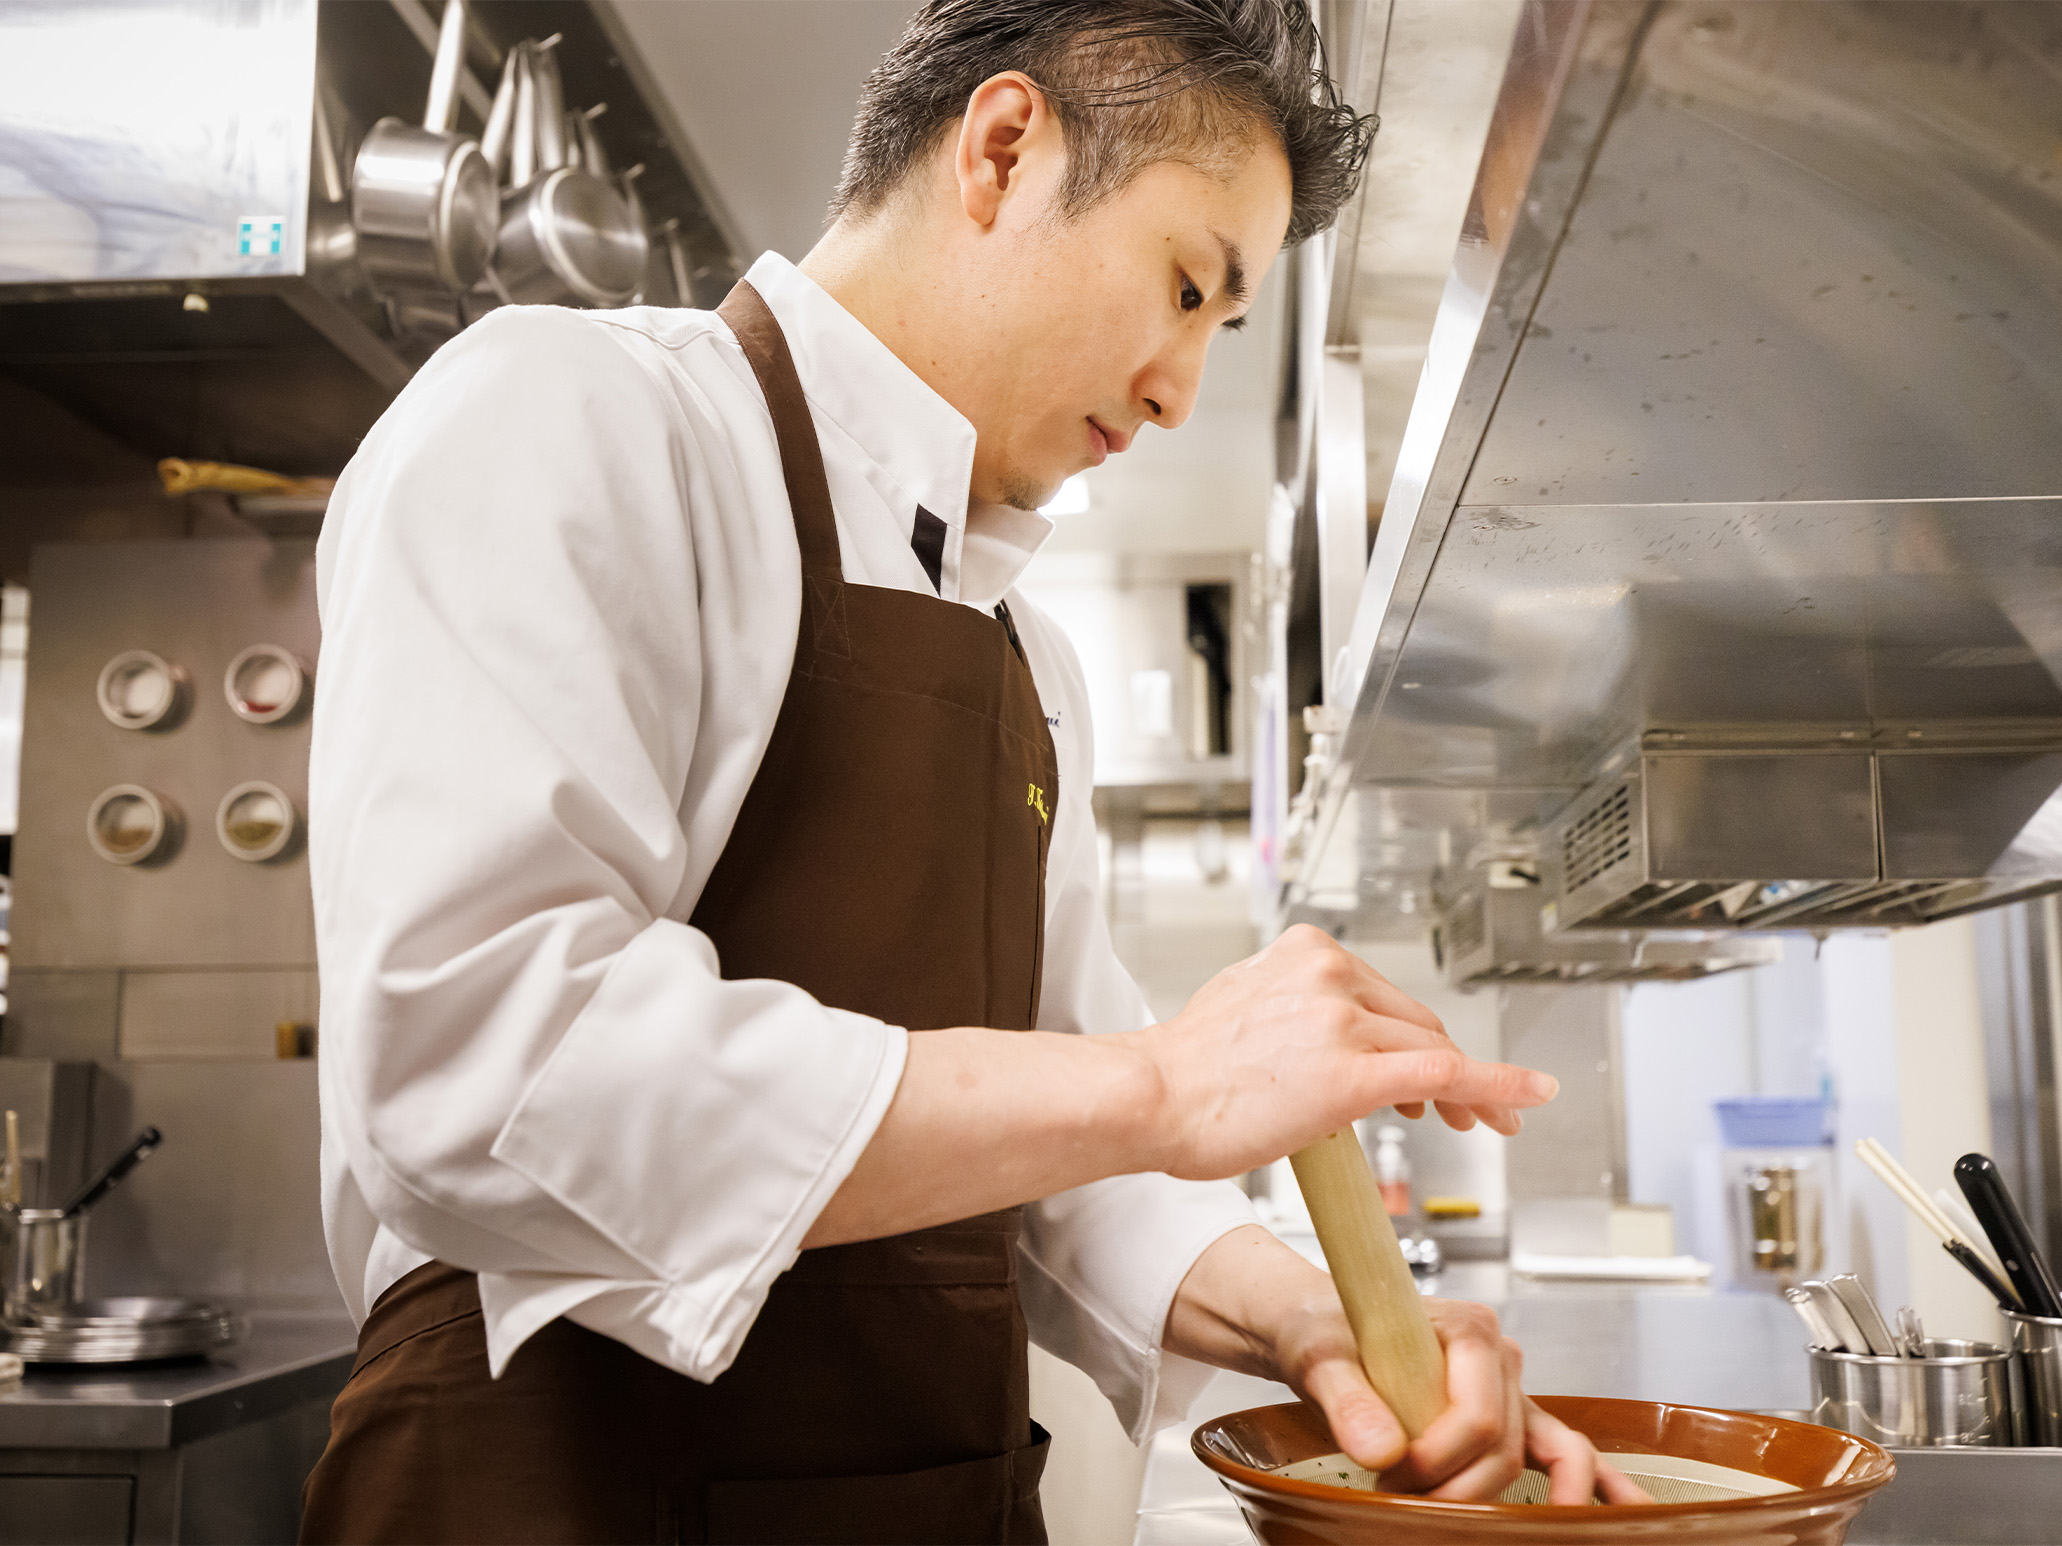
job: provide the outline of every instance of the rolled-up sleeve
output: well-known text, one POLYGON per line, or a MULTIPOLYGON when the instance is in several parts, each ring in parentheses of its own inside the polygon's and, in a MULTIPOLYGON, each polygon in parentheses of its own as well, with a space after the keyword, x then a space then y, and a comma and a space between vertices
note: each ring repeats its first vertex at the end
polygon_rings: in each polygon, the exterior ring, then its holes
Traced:
MULTIPOLYGON (((1257 1221, 1248 1198, 1231 1182, 1197 1183, 1151 1173, 1114 1177, 1056 1195, 1029 1208, 1020 1252, 1023 1302, 1033 1341, 1094 1377, 1135 1443, 1184 1416, 1215 1370, 1164 1351, 1160 1344, 1176 1291, 1199 1256, 1228 1231, 1257 1221)), ((1034 606, 1013 604, 1038 680, 1061 724, 1061 799, 1049 852, 1047 920, 1039 1030, 1092 1034, 1136 1030, 1153 1019, 1144 997, 1116 956, 1103 911, 1097 843, 1092 814, 1093 754, 1087 690, 1071 645, 1034 606)))
MULTIPOLYGON (((712 1379, 732 1361, 770 1287, 879 1124, 902 1073, 905 1033, 771 981, 723 981, 710 940, 681 920, 721 845, 697 826, 708 787, 747 783, 764 744, 725 744, 730 767, 697 755, 698 734, 714 714, 703 581, 708 565, 747 566, 706 515, 754 476, 607 327, 562 311, 497 312, 438 353, 376 427, 333 499, 318 556, 324 635, 310 780, 311 853, 322 969, 324 1122, 377 1220, 414 1249, 478 1272, 496 1372, 531 1331, 564 1313, 696 1378, 712 1379)), ((788 660, 743 662, 776 692, 788 660)), ((796 594, 760 592, 751 604, 798 609, 796 594)))

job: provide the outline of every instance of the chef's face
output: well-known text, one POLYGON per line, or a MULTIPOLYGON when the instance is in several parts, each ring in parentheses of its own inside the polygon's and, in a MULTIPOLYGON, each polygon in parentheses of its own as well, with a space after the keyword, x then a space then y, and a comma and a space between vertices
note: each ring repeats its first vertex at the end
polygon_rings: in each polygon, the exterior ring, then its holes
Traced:
POLYGON ((979 373, 987 389, 972 406, 978 438, 971 492, 979 499, 1031 509, 1047 501, 1063 479, 1123 452, 1146 426, 1176 429, 1194 408, 1209 345, 1223 327, 1238 328, 1283 240, 1290 212, 1290 173, 1280 148, 1265 139, 1217 173, 1169 160, 1148 167, 1123 189, 1070 219, 1043 211, 992 273, 992 370, 979 373))

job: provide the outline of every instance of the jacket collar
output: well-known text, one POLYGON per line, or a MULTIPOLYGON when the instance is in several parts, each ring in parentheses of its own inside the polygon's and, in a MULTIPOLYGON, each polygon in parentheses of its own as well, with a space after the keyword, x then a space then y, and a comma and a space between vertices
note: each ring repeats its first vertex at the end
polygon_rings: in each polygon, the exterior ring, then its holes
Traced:
POLYGON ((905 527, 912 527, 918 506, 946 524, 947 536, 941 595, 986 608, 994 605, 1014 583, 1054 529, 1047 516, 1008 507, 970 503, 969 489, 976 438, 974 427, 849 312, 783 256, 770 251, 758 258, 745 277, 767 302, 784 334, 811 409, 834 424, 872 465, 873 481, 905 527))

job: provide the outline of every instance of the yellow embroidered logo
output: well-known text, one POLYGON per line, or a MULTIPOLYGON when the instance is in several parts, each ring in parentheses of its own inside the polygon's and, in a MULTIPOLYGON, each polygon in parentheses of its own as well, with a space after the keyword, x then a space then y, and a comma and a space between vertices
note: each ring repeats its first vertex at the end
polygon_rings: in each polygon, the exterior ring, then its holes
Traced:
POLYGON ((1047 809, 1045 792, 1035 784, 1028 784, 1027 789, 1027 805, 1038 812, 1042 823, 1049 824, 1049 814, 1047 809))

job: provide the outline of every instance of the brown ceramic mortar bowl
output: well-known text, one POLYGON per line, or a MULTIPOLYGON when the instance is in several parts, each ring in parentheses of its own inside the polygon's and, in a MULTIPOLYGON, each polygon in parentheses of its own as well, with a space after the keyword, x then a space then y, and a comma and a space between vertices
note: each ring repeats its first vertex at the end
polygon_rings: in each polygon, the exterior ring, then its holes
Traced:
POLYGON ((1413 1496, 1355 1491, 1271 1474, 1272 1468, 1333 1453, 1339 1449, 1320 1413, 1302 1403, 1253 1408, 1216 1419, 1197 1428, 1191 1447, 1233 1493, 1256 1536, 1269 1546, 1444 1546, 1448 1543, 1669 1543, 1724 1543, 1728 1546, 1838 1546, 1867 1497, 1893 1479, 1894 1463, 1880 1446, 1835 1430, 1778 1418, 1665 1403, 1582 1397, 1535 1397, 1541 1407, 1590 1438, 1600 1452, 1672 1455, 1751 1472, 1794 1484, 1800 1491, 1706 1503, 1574 1507, 1494 1503, 1448 1503, 1413 1496))

